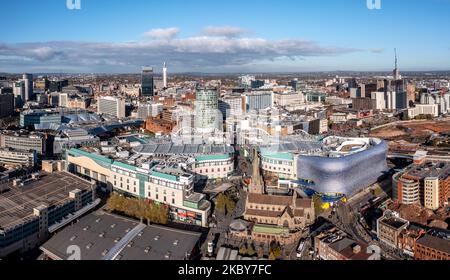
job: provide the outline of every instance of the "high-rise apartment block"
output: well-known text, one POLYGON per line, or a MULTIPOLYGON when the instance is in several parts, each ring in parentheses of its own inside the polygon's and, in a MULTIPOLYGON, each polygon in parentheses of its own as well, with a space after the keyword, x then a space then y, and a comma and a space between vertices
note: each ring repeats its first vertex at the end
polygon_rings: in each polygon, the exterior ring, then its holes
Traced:
POLYGON ((115 116, 118 118, 125 118, 126 115, 125 110, 125 100, 122 99, 118 97, 106 96, 100 96, 98 99, 97 110, 99 114, 105 114, 113 116, 115 116))

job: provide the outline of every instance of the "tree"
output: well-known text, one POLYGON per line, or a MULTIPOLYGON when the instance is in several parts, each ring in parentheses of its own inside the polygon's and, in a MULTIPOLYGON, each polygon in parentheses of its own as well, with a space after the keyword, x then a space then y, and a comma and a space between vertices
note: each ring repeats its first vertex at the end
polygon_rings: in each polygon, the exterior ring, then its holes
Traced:
POLYGON ((316 215, 320 215, 323 211, 322 207, 321 207, 323 202, 322 198, 318 195, 314 195, 313 198, 314 208, 316 215))
POLYGON ((117 193, 113 193, 109 198, 106 205, 108 210, 111 211, 118 209, 120 204, 120 197, 117 193))
POLYGON ((153 203, 150 203, 145 210, 145 218, 150 222, 160 224, 167 224, 168 222, 168 215, 169 217, 168 209, 162 205, 161 204, 157 205, 153 203))
POLYGON ((138 217, 142 223, 146 215, 148 205, 146 204, 144 200, 139 200, 137 203, 136 217, 138 217))
POLYGON ((281 257, 282 253, 282 249, 279 243, 274 241, 272 241, 270 245, 269 255, 269 259, 271 260, 275 260, 281 257))
POLYGON ((236 204, 230 197, 223 194, 219 194, 216 201, 216 205, 217 211, 218 211, 223 214, 226 215, 230 212, 232 212, 235 208, 236 204))
POLYGON ((239 250, 239 254, 242 256, 243 256, 247 255, 247 251, 248 253, 246 245, 242 245, 239 250))
POLYGON ((163 205, 158 205, 157 209, 158 217, 157 222, 161 224, 166 224, 168 223, 169 209, 163 205))
POLYGON ((126 200, 126 206, 125 213, 129 216, 139 218, 139 201, 135 199, 131 199, 129 198, 127 199, 126 200))
POLYGON ((252 242, 247 248, 247 254, 250 256, 254 256, 256 254, 256 250, 254 245, 252 242))
POLYGON ((144 200, 133 198, 126 198, 116 193, 113 193, 108 200, 106 205, 108 211, 115 211, 126 215, 132 217, 138 218, 143 222, 145 218, 149 223, 167 224, 169 219, 169 213, 168 208, 163 205, 158 205, 144 201, 144 200))
POLYGON ((257 257, 259 258, 263 258, 264 256, 264 250, 263 245, 259 245, 261 246, 258 246, 257 251, 257 257))

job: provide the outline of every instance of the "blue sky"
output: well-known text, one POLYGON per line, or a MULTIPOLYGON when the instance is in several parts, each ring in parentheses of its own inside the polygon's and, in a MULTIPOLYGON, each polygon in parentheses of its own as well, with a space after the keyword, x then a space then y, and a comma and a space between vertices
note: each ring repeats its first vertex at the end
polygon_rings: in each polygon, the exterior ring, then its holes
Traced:
POLYGON ((2 11, 0 38, 0 72, 109 72, 113 73, 138 72, 142 65, 154 66, 157 71, 166 60, 172 72, 200 71, 205 72, 256 72, 279 71, 390 70, 393 66, 393 48, 398 48, 400 68, 404 70, 450 70, 450 0, 381 0, 381 10, 368 10, 365 0, 276 0, 227 0, 220 1, 186 0, 81 0, 81 10, 69 10, 66 6, 66 0, 15 0, 2 2, 2 11))

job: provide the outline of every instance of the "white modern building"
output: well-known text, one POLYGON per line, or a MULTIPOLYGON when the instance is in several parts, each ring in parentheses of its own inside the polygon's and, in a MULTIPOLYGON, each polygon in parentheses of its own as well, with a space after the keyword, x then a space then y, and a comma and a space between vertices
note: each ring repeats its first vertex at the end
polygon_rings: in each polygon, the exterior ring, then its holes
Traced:
POLYGON ((15 108, 20 107, 23 105, 25 98, 25 83, 22 81, 18 81, 13 83, 13 87, 14 103, 15 108))
POLYGON ((7 148, 0 148, 0 164, 2 164, 14 166, 34 166, 37 162, 37 158, 36 151, 19 151, 7 148))
POLYGON ((125 100, 122 99, 118 97, 106 96, 99 96, 98 99, 97 108, 97 112, 100 114, 105 114, 113 116, 115 116, 118 118, 124 118, 126 117, 125 112, 125 100))
POLYGON ((389 110, 393 110, 397 109, 396 100, 397 102, 396 93, 395 91, 387 91, 385 97, 386 105, 386 109, 389 110))
POLYGON ((386 103, 385 96, 384 92, 372 92, 371 95, 371 99, 375 100, 375 110, 382 110, 386 109, 386 103))
POLYGON ((31 74, 23 74, 23 78, 22 81, 24 82, 25 88, 25 95, 23 101, 26 102, 32 98, 33 94, 33 75, 31 74))
POLYGON ((119 162, 114 162, 111 166, 111 182, 114 190, 136 197, 144 198, 155 202, 164 204, 170 206, 170 218, 174 220, 205 227, 210 213, 210 202, 206 200, 205 195, 194 192, 194 182, 195 176, 185 171, 176 164, 162 165, 158 165, 151 168, 141 167, 141 168, 119 162))
POLYGON ((166 62, 164 62, 163 71, 163 87, 166 88, 167 88, 167 67, 166 62))
POLYGON ((146 102, 148 103, 140 103, 138 106, 138 112, 137 117, 143 119, 145 119, 149 117, 155 117, 161 113, 162 113, 163 109, 163 104, 157 103, 150 103, 146 102))
POLYGON ((204 155, 195 157, 195 165, 192 170, 194 172, 202 176, 206 176, 210 179, 223 179, 229 177, 234 170, 234 159, 232 154, 221 154, 217 155, 204 155))
POLYGON ((244 97, 240 95, 235 95, 237 96, 227 96, 223 98, 220 99, 218 105, 219 105, 219 109, 225 121, 227 119, 231 116, 240 116, 244 114, 245 110, 245 99, 244 97))
POLYGON ((439 114, 444 114, 450 112, 450 93, 440 94, 440 92, 433 92, 429 93, 422 93, 420 99, 420 103, 426 105, 435 105, 435 104, 439 106, 439 114))
POLYGON ((238 78, 238 85, 241 87, 247 88, 251 87, 251 82, 255 80, 255 76, 247 75, 243 75, 238 78))
POLYGON ((246 96, 246 110, 249 111, 257 111, 269 108, 273 106, 273 92, 271 91, 252 91, 254 92, 247 93, 246 96))
POLYGON ((293 92, 285 93, 281 92, 279 93, 274 93, 273 96, 273 103, 274 105, 283 106, 295 106, 304 104, 305 100, 303 93, 299 92, 293 92))
POLYGON ((59 96, 59 107, 70 107, 68 106, 69 102, 69 97, 68 93, 60 93, 59 96))
POLYGON ((68 171, 90 179, 99 183, 116 192, 141 199, 148 200, 169 206, 171 220, 206 227, 211 208, 211 204, 203 194, 194 191, 195 174, 186 169, 184 162, 152 161, 133 164, 118 161, 99 154, 90 153, 84 150, 76 149, 69 149, 67 156, 67 165, 68 171))
POLYGON ((407 114, 408 113, 408 118, 415 118, 416 116, 425 115, 430 115, 434 117, 440 116, 439 115, 439 105, 437 104, 417 104, 412 108, 408 108, 407 114))

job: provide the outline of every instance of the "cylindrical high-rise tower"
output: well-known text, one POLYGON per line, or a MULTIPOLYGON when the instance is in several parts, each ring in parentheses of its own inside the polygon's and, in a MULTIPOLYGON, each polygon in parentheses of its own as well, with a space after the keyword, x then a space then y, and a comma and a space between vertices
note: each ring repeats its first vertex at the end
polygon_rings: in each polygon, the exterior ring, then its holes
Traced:
POLYGON ((163 73, 163 87, 166 88, 167 88, 167 69, 166 62, 164 62, 163 73))

